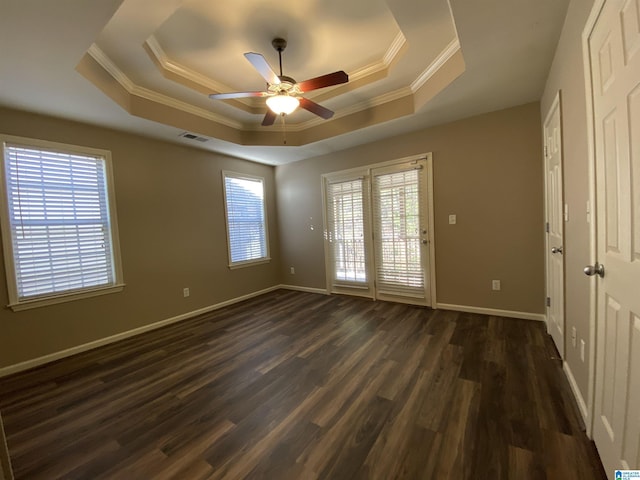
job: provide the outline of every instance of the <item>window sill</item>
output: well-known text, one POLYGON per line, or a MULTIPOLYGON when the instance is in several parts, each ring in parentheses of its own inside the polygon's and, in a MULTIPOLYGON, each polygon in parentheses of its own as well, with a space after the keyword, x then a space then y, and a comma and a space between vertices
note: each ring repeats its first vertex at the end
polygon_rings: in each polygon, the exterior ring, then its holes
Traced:
POLYGON ((9 304, 8 307, 15 311, 15 312, 20 311, 73 301, 86 298, 121 292, 126 284, 118 284, 112 286, 87 290, 78 291, 66 294, 60 294, 53 296, 35 298, 35 299, 21 301, 9 304))
POLYGON ((258 260, 252 260, 230 264, 229 264, 228 268, 232 270, 242 268, 268 263, 271 261, 270 257, 265 257, 267 258, 256 259, 258 260))

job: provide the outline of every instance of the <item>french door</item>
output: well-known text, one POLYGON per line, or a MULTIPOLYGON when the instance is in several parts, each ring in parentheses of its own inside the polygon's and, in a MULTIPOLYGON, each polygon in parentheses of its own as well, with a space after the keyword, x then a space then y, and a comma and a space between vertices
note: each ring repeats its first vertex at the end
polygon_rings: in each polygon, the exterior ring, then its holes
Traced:
POLYGON ((433 274, 431 269, 433 250, 432 238, 431 157, 427 155, 376 165, 361 169, 324 175, 325 223, 325 247, 329 290, 334 293, 347 293, 375 298, 430 306, 432 302, 433 274))

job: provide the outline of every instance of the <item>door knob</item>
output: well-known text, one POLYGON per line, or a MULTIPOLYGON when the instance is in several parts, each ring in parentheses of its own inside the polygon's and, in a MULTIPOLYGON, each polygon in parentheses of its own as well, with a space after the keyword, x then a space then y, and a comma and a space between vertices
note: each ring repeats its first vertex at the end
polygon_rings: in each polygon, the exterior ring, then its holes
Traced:
POLYGON ((551 252, 555 254, 555 253, 559 253, 562 254, 563 252, 563 247, 561 246, 559 247, 553 247, 551 248, 551 252))
POLYGON ((604 277, 605 274, 604 265, 600 264, 601 263, 597 263, 594 265, 589 265, 584 268, 584 273, 588 276, 593 276, 597 274, 601 277, 604 277))

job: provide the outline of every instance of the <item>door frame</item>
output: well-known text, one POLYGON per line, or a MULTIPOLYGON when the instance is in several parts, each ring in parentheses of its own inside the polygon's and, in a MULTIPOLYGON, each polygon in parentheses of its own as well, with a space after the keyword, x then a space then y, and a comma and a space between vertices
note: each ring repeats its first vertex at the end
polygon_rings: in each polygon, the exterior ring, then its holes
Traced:
MULTIPOLYGON (((377 168, 393 166, 399 164, 415 162, 425 159, 426 189, 428 233, 429 269, 428 273, 429 291, 429 307, 436 308, 436 280, 434 216, 433 167, 432 152, 428 152, 400 158, 327 173, 321 175, 321 182, 323 217, 325 267, 326 281, 326 291, 330 294, 335 293, 359 296, 376 299, 377 295, 376 286, 370 282, 370 287, 361 289, 348 287, 344 289, 333 289, 332 284, 330 258, 328 247, 326 197, 326 186, 329 181, 335 179, 363 176, 367 181, 371 183, 371 171, 377 168)), ((366 223, 372 226, 372 190, 368 187, 367 192, 369 197, 366 202, 369 206, 365 214, 368 218, 366 223)), ((368 255, 372 260, 374 256, 373 250, 374 246, 371 238, 366 238, 365 245, 368 250, 368 255)), ((370 264, 367 269, 368 275, 374 275, 370 264)), ((404 303, 399 298, 397 302, 404 303)))
MULTIPOLYGON (((593 265, 597 260, 597 240, 596 167, 595 142, 595 119, 593 95, 592 70, 589 40, 604 6, 606 0, 595 0, 582 33, 582 48, 584 71, 587 130, 587 146, 589 201, 588 212, 590 216, 589 229, 589 257, 588 264, 593 265)), ((586 434, 591 440, 593 436, 596 380, 596 358, 598 354, 597 347, 597 281, 591 281, 589 288, 589 339, 591 347, 588 359, 589 371, 587 399, 587 415, 585 419, 586 434)))
MULTIPOLYGON (((549 159, 547 153, 547 138, 545 132, 553 113, 557 110, 558 112, 561 131, 560 138, 560 168, 562 177, 561 186, 561 192, 560 204, 563 245, 564 248, 564 243, 566 216, 566 205, 564 201, 564 140, 562 134, 562 95, 560 89, 556 94, 552 103, 548 110, 543 123, 544 160, 543 165, 544 170, 545 220, 547 227, 549 224, 549 194, 550 188, 548 176, 548 169, 549 159)), ((561 287, 562 295, 561 301, 563 305, 562 314, 562 325, 563 329, 562 336, 563 346, 556 345, 562 359, 564 362, 565 352, 567 345, 566 314, 565 301, 566 296, 565 271, 566 264, 564 252, 562 254, 563 271, 562 274, 562 283, 561 287)), ((547 298, 551 298, 551 273, 549 266, 551 260, 549 234, 548 227, 545 236, 545 266, 546 294, 547 298)), ((549 314, 549 305, 547 304, 545 315, 547 333, 550 333, 549 314)))

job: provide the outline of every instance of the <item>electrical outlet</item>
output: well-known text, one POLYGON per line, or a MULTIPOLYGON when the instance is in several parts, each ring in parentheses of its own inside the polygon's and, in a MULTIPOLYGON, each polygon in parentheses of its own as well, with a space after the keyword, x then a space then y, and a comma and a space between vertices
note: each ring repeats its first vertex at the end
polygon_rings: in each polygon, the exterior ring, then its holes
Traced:
POLYGON ((571 336, 572 346, 575 348, 577 345, 577 332, 575 327, 572 327, 571 336))
POLYGON ((292 265, 290 268, 290 273, 291 275, 295 275, 295 269, 292 265))
POLYGON ((582 362, 586 361, 585 360, 585 345, 586 347, 585 341, 581 339, 580 342, 580 357, 582 362))
POLYGON ((500 291, 501 289, 501 284, 500 280, 492 280, 492 290, 496 291, 500 291))
POLYGON ((457 223, 457 218, 455 214, 450 214, 448 218, 450 224, 452 225, 457 223))
POLYGON ((190 290, 187 286, 187 288, 183 288, 183 297, 185 297, 185 298, 190 296, 190 290))

